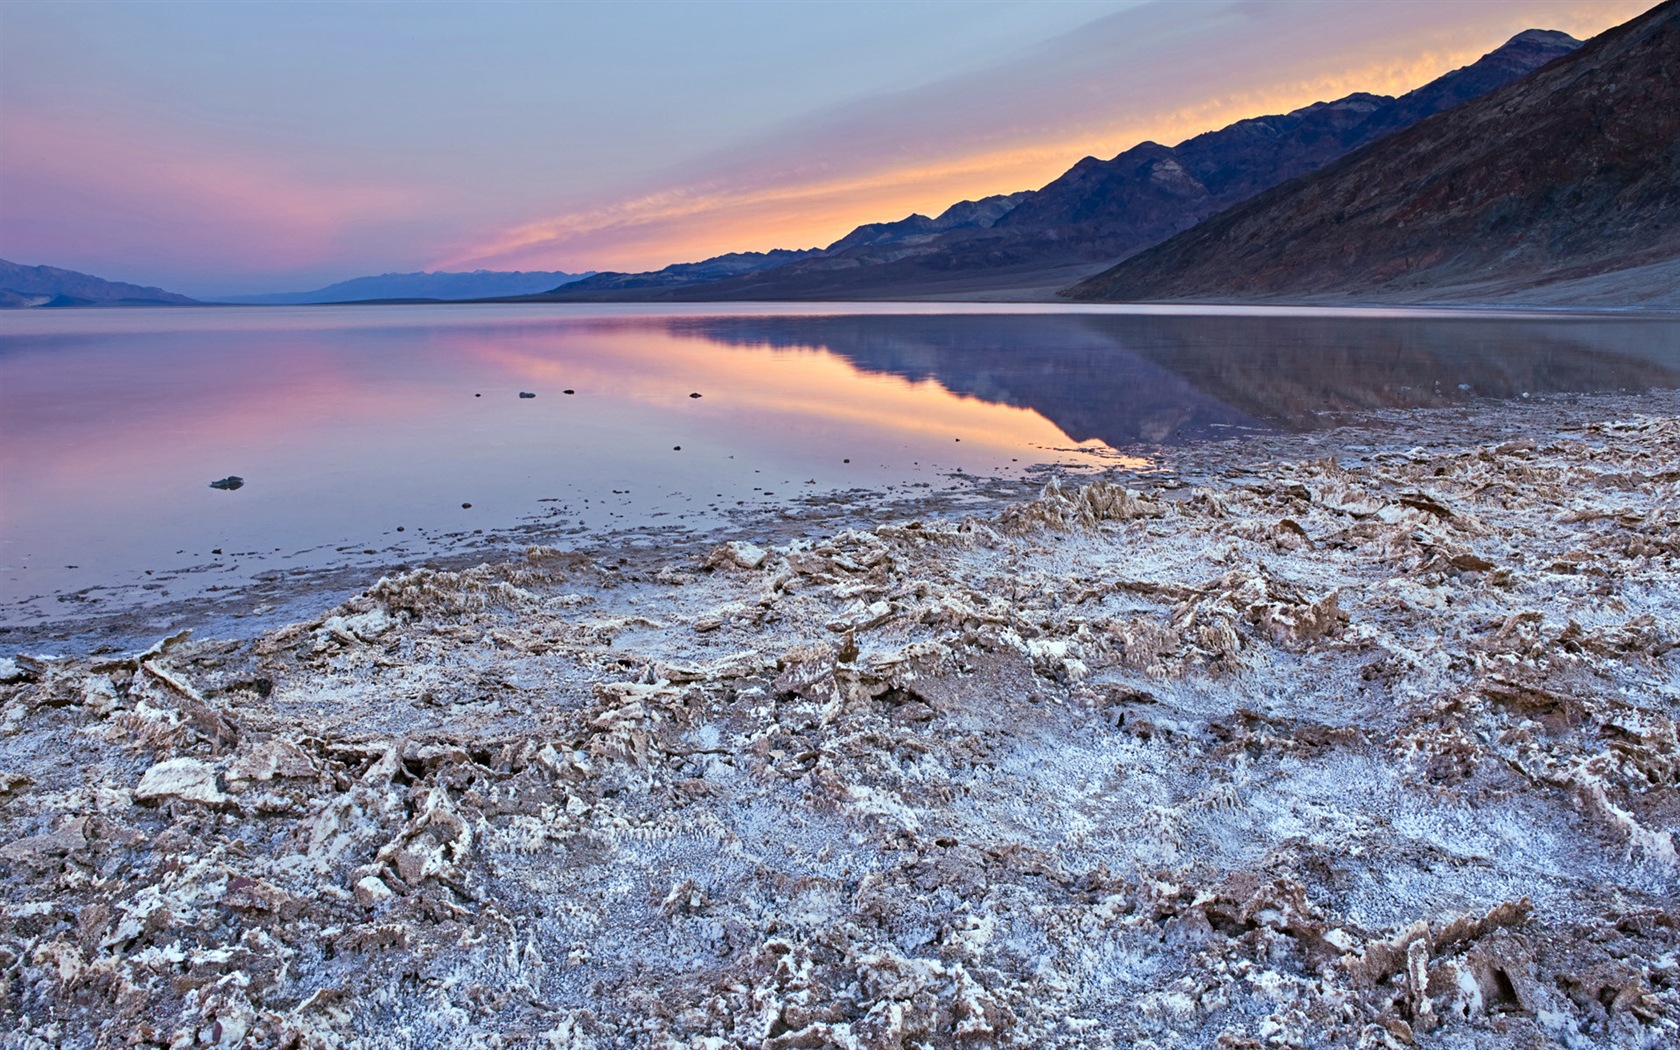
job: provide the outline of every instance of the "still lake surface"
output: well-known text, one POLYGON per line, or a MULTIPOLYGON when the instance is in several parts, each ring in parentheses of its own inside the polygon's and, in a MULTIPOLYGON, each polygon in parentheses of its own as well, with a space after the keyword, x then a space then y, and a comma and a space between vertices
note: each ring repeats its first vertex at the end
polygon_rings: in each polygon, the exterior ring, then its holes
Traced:
POLYGON ((235 587, 263 573, 339 564, 396 565, 468 536, 518 529, 543 543, 661 524, 705 530, 739 512, 862 489, 904 494, 963 486, 965 476, 1009 476, 1047 463, 1072 470, 1147 463, 1165 446, 1269 431, 1313 429, 1331 414, 1555 394, 1680 387, 1680 322, 1665 316, 1318 309, 1161 308, 978 304, 723 304, 688 308, 563 305, 68 310, 0 312, 0 623, 40 622, 124 591, 168 599, 235 587), (246 479, 237 492, 207 487, 228 474, 246 479))

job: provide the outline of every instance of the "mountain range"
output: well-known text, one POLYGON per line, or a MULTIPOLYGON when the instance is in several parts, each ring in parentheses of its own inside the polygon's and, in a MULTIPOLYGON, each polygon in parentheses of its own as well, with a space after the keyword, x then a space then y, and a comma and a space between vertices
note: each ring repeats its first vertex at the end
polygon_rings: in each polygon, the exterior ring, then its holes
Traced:
POLYGON ((47 266, 29 266, 0 259, 0 308, 16 308, 114 305, 137 306, 196 305, 198 301, 159 288, 105 280, 88 274, 47 266))
MULTIPOLYGON (((1040 189, 959 202, 938 214, 861 225, 826 247, 731 253, 646 273, 493 272, 388 274, 349 280, 309 292, 256 295, 223 302, 290 304, 357 301, 648 301, 1070 298, 1093 301, 1482 302, 1680 306, 1680 76, 1680 0, 1669 0, 1584 44, 1561 32, 1528 29, 1488 55, 1397 98, 1360 92, 1284 113, 1243 120, 1171 146, 1142 142, 1105 161, 1089 156, 1040 189)), ((0 307, 194 303, 183 295, 43 266, 0 262, 0 307)))
POLYGON ((354 278, 306 292, 270 293, 218 298, 216 302, 263 305, 297 305, 379 300, 464 300, 525 295, 548 290, 591 276, 595 271, 574 274, 558 271, 497 271, 479 270, 471 272, 434 272, 392 273, 354 278))
POLYGON ((737 272, 719 264, 738 255, 677 266, 649 274, 600 274, 540 297, 558 300, 656 300, 887 298, 963 296, 992 291, 1051 291, 1189 229, 1213 214, 1436 114, 1501 87, 1577 49, 1581 42, 1561 32, 1529 29, 1471 65, 1453 71, 1399 98, 1360 92, 1286 113, 1248 119, 1189 139, 1173 147, 1145 141, 1108 160, 1087 157, 1041 189, 955 204, 935 219, 916 214, 895 222, 863 225, 824 249, 765 253, 737 272))
POLYGON ((1469 300, 1622 301, 1656 298, 1677 306, 1680 264, 1680 3, 1670 0, 1527 77, 1373 143, 1310 175, 1269 190, 1067 291, 1069 297, 1092 300, 1359 298, 1368 301, 1469 300))

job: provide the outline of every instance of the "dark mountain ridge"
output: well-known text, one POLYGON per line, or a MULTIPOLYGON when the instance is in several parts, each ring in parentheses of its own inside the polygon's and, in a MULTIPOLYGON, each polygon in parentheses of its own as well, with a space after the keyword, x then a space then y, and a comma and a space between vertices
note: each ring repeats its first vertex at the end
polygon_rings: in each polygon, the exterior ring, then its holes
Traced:
POLYGON ((637 273, 603 272, 554 291, 573 294, 581 290, 590 293, 642 289, 660 289, 696 283, 723 280, 782 266, 819 253, 822 249, 812 248, 803 250, 776 249, 766 252, 736 252, 710 258, 699 262, 674 264, 657 271, 637 273))
POLYGON ((84 273, 47 266, 29 266, 0 259, 0 308, 17 308, 114 305, 199 305, 198 301, 154 287, 109 281, 84 273))
POLYGON ((1377 141, 1318 171, 1267 191, 1067 291, 1072 298, 1132 301, 1170 299, 1299 299, 1317 296, 1356 296, 1373 302, 1503 295, 1644 266, 1674 295, 1673 279, 1661 265, 1680 259, 1680 55, 1680 0, 1669 0, 1535 73, 1377 141))
POLYGON ((1399 98, 1361 92, 1287 113, 1250 118, 1188 139, 1174 147, 1144 141, 1108 160, 1087 157, 1041 189, 957 204, 934 220, 916 214, 893 223, 866 224, 823 249, 787 254, 782 260, 718 279, 705 271, 708 262, 668 268, 657 275, 603 275, 542 296, 559 300, 622 299, 656 300, 886 298, 1050 284, 1053 288, 1153 245, 1258 192, 1322 166, 1363 145, 1436 112, 1482 94, 1571 52, 1580 43, 1564 33, 1529 29, 1471 65, 1453 71, 1399 98))
POLYGON ((636 292, 643 298, 663 298, 673 294, 670 290, 717 283, 783 269, 806 260, 878 253, 896 246, 914 246, 929 243, 938 235, 953 230, 988 229, 1030 195, 1030 191, 956 203, 933 219, 916 213, 901 220, 860 225, 844 237, 823 248, 732 253, 693 263, 676 264, 649 273, 602 273, 564 289, 564 298, 619 298, 615 293, 636 292))

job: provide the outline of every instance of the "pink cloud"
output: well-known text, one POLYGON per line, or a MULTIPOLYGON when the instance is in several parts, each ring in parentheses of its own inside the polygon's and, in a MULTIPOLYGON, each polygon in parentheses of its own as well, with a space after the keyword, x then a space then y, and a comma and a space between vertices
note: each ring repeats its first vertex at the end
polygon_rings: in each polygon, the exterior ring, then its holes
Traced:
POLYGON ((933 214, 958 200, 1042 186, 1087 153, 1105 158, 1145 139, 1171 143, 1242 118, 1290 109, 1358 91, 1399 94, 1480 56, 1525 27, 1553 27, 1587 37, 1640 12, 1648 0, 1529 0, 1477 5, 1237 1, 1229 3, 1157 4, 1122 12, 997 66, 811 115, 754 141, 737 143, 627 192, 486 232, 437 256, 438 266, 546 268, 563 260, 586 259, 593 268, 648 269, 729 251, 808 247, 829 242, 861 223, 899 218, 913 210, 933 214))
POLYGON ((15 261, 87 268, 106 276, 131 272, 143 260, 148 283, 171 273, 200 275, 236 265, 244 273, 280 273, 316 264, 362 249, 372 233, 386 236, 419 213, 435 194, 417 187, 310 178, 269 157, 255 156, 180 129, 140 126, 111 114, 74 113, 9 113, 0 125, 0 150, 8 159, 0 178, 0 245, 15 261))

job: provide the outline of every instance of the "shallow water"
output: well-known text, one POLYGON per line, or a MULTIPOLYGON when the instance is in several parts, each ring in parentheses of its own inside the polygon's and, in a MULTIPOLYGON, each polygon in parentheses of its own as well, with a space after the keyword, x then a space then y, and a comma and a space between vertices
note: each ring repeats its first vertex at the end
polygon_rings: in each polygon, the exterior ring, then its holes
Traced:
POLYGON ((1145 467, 1162 446, 1269 430, 1310 428, 1338 413, 1572 392, 1680 387, 1680 327, 1673 318, 1356 310, 1256 310, 1026 306, 733 304, 713 307, 469 306, 33 311, 0 315, 0 623, 37 622, 123 587, 170 599, 235 586, 261 572, 344 563, 393 564, 470 536, 523 526, 552 542, 634 526, 713 527, 735 512, 863 489, 902 493, 961 486, 963 476, 1008 476, 1036 465, 1145 467), (246 479, 238 491, 211 490, 207 482, 231 474, 246 479))

